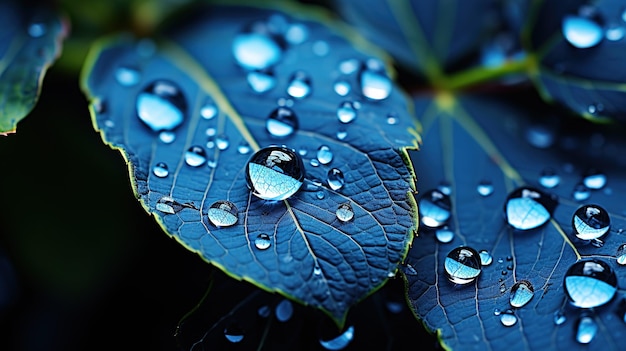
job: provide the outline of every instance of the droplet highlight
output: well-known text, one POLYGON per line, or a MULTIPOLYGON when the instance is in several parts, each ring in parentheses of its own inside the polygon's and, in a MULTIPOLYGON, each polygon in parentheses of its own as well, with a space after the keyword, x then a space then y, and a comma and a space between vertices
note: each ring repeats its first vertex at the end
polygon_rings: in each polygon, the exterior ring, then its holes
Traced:
POLYGON ((264 93, 272 89, 276 84, 276 79, 273 73, 266 71, 250 71, 246 77, 248 84, 253 91, 259 94, 264 93))
POLYGON ((264 33, 254 31, 244 32, 237 35, 233 41, 232 46, 232 52, 237 63, 246 70, 259 70, 267 68, 279 62, 282 58, 283 52, 283 48, 276 39, 268 33, 264 33))
POLYGON ((379 61, 374 59, 370 59, 361 71, 359 75, 359 80, 362 94, 367 98, 373 100, 384 100, 390 95, 392 88, 392 82, 385 72, 384 65, 379 61))
POLYGON ((616 252, 616 261, 619 265, 623 266, 626 265, 626 243, 624 243, 619 246, 616 252))
POLYGON ((507 310, 507 311, 501 313, 499 317, 500 317, 500 321, 503 326, 510 327, 516 324, 518 319, 512 311, 507 310))
POLYGON ((352 122, 357 116, 357 111, 355 107, 352 102, 346 101, 342 103, 341 104, 337 110, 336 114, 340 122, 346 124, 352 122))
POLYGON ((318 160, 320 164, 324 165, 328 164, 332 161, 334 156, 329 146, 325 145, 323 145, 318 148, 317 153, 317 160, 318 160))
POLYGON ((311 94, 312 90, 311 82, 311 78, 305 73, 301 71, 296 71, 292 76, 288 85, 287 90, 287 94, 292 97, 301 99, 311 94))
POLYGON ((592 317, 587 315, 582 315, 577 323, 576 330, 576 341, 582 344, 587 344, 591 342, 594 338, 597 332, 598 327, 595 321, 592 317))
POLYGON ((116 80, 120 85, 130 87, 128 86, 133 86, 139 83, 141 77, 138 70, 130 67, 123 66, 119 67, 115 70, 115 76, 116 80))

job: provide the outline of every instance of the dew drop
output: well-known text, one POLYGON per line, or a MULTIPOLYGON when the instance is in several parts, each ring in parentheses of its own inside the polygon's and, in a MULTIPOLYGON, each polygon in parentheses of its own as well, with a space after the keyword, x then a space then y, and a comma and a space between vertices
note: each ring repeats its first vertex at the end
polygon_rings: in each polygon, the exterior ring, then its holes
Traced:
POLYGON ((330 47, 328 43, 322 40, 319 40, 314 42, 312 46, 312 50, 314 54, 321 57, 325 56, 329 53, 330 49, 330 47))
POLYGON ((322 347, 327 350, 342 350, 348 346, 354 337, 354 326, 349 326, 346 330, 336 337, 330 340, 326 340, 320 339, 319 342, 322 347))
POLYGON ((317 159, 319 163, 324 165, 328 164, 332 161, 333 157, 333 153, 327 145, 323 145, 318 148, 317 153, 317 159))
POLYGON ((235 324, 231 324, 233 325, 230 325, 224 329, 224 335, 226 339, 232 343, 237 343, 241 342, 244 338, 245 333, 244 332, 242 328, 235 324))
POLYGON ((230 144, 228 136, 224 134, 217 136, 217 138, 215 140, 216 145, 219 150, 226 150, 229 146, 230 144))
POLYGON ((209 100, 205 102, 205 103, 200 109, 200 113, 201 117, 207 120, 208 120, 212 119, 216 117, 218 113, 218 109, 216 104, 211 100, 209 100))
POLYGON ((589 48, 598 45, 601 41, 604 35, 602 26, 591 18, 589 18, 573 15, 568 15, 564 17, 562 24, 562 32, 566 40, 572 45, 577 48, 589 48))
POLYGON ((336 136, 338 140, 344 140, 347 136, 347 131, 343 129, 341 129, 337 131, 336 136))
POLYGON ((284 138, 289 136, 293 134, 298 128, 299 124, 298 119, 295 113, 292 109, 285 107, 278 107, 270 113, 266 121, 266 129, 271 136, 278 138, 284 138))
POLYGON ((198 146, 191 146, 185 153, 184 157, 187 165, 194 167, 199 167, 205 164, 207 159, 206 151, 202 147, 198 146))
POLYGON ((376 59, 370 59, 360 72, 359 77, 362 95, 372 100, 381 100, 385 99, 390 95, 392 88, 392 84, 390 79, 385 72, 384 65, 376 59))
POLYGON ((246 142, 245 141, 241 141, 237 147, 237 150, 239 154, 244 155, 248 154, 251 150, 251 149, 250 145, 246 142))
POLYGON ((264 233, 260 233, 255 239, 255 247, 260 250, 264 250, 268 249, 271 245, 271 241, 269 235, 264 233))
POLYGON ((345 96, 349 94, 351 90, 351 86, 350 83, 344 80, 338 80, 334 83, 333 88, 336 94, 340 96, 345 96))
POLYGON ((438 228, 435 232, 436 239, 441 243, 447 243, 451 242, 454 238, 455 236, 454 232, 447 227, 443 227, 445 228, 438 228))
POLYGON ((303 162, 299 155, 287 147, 271 146, 259 150, 252 155, 246 166, 246 177, 248 185, 254 195, 262 199, 269 200, 283 200, 288 198, 297 192, 303 184, 305 174, 303 162))
POLYGON ((160 211, 161 212, 169 214, 174 214, 182 209, 182 206, 178 203, 171 197, 167 196, 163 196, 157 201, 156 205, 156 209, 160 211))
POLYGON ((347 101, 343 101, 337 110, 336 114, 340 122, 345 123, 349 123, 353 121, 357 116, 357 111, 354 106, 352 102, 347 101))
POLYGON ((481 264, 483 266, 487 266, 493 263, 493 256, 486 250, 480 250, 479 253, 481 264))
POLYGON ((270 72, 266 71, 252 71, 247 74, 246 80, 247 79, 248 84, 253 91, 260 94, 268 91, 272 89, 276 84, 276 79, 274 75, 270 72))
POLYGON ((560 311, 556 311, 554 314, 553 319, 554 324, 557 325, 562 325, 567 319, 564 314, 560 311))
POLYGON ((516 308, 520 308, 526 305, 533 298, 534 294, 534 289, 532 285, 529 281, 525 280, 520 280, 511 287, 511 291, 510 295, 509 300, 511 306, 516 308))
POLYGON ((140 79, 140 74, 138 70, 130 67, 123 66, 119 67, 115 70, 115 76, 116 80, 120 85, 125 86, 133 86, 139 83, 140 79))
POLYGON ((159 140, 164 143, 167 144, 169 144, 175 141, 176 137, 175 133, 174 133, 170 131, 161 131, 159 134, 159 140))
POLYGON ((168 176, 169 174, 168 166, 163 162, 158 162, 153 168, 153 174, 158 177, 160 178, 164 178, 168 176))
POLYGON ((508 224, 518 230, 530 230, 538 227, 544 224, 550 219, 552 214, 558 203, 556 197, 542 192, 542 191, 529 187, 521 187, 510 193, 505 204, 505 214, 508 224))
POLYGON ((276 306, 275 311, 275 315, 277 319, 281 322, 285 322, 292 318, 293 312, 293 305, 290 300, 284 299, 276 306))
POLYGON ((316 192, 316 198, 320 200, 324 199, 325 198, 325 194, 324 191, 321 190, 316 192))
POLYGON ((309 95, 312 91, 311 84, 311 79, 307 74, 302 71, 296 71, 292 76, 288 85, 287 90, 287 94, 295 98, 303 98, 309 95))
POLYGON ((182 93, 178 87, 169 81, 159 80, 147 86, 138 96, 136 102, 136 108, 138 117, 149 127, 154 131, 171 130, 177 127, 183 122, 187 107, 187 103, 182 93))
POLYGON ((553 130, 544 125, 531 125, 526 131, 525 135, 527 140, 529 144, 537 148, 544 149, 551 147, 555 141, 555 134, 553 130))
POLYGON ((327 182, 331 189, 336 191, 337 190, 341 189, 344 185, 345 181, 344 176, 342 171, 336 168, 335 168, 328 170, 328 175, 327 182))
POLYGON ((350 203, 344 203, 340 205, 339 206, 336 211, 336 215, 339 220, 343 222, 347 222, 353 219, 354 217, 354 212, 350 203))
POLYGON ((600 206, 592 204, 587 204, 578 208, 574 214, 572 220, 572 225, 576 237, 582 240, 592 240, 600 238, 608 232, 610 228, 610 218, 608 212, 600 206))
POLYGON ((252 31, 243 32, 237 35, 234 40, 232 46, 232 51, 236 61, 240 66, 247 70, 264 69, 269 67, 277 63, 281 60, 283 53, 283 46, 270 35, 259 31, 258 32, 252 31))
POLYGON ((479 254, 471 247, 462 246, 456 248, 449 252, 444 262, 444 267, 447 278, 452 282, 456 284, 467 284, 473 282, 478 277, 481 272, 481 266, 479 254))
POLYGON ((539 180, 539 184, 545 188, 551 189, 552 188, 556 187, 560 182, 560 176, 551 168, 546 168, 541 172, 539 180))
POLYGON ((205 130, 205 135, 211 137, 215 136, 217 132, 217 129, 212 127, 210 127, 205 130))
POLYGON ((584 184, 580 183, 575 186, 572 193, 572 197, 577 201, 584 201, 588 199, 591 195, 589 188, 587 188, 584 184))
POLYGON ((626 242, 625 244, 621 244, 618 248, 616 254, 616 260, 618 264, 622 266, 626 265, 626 242))
POLYGON ((480 195, 484 197, 488 196, 492 194, 494 190, 493 184, 489 181, 483 180, 477 186, 477 191, 480 195))
POLYGON ((565 293, 572 305, 581 308, 593 308, 601 306, 610 301, 616 293, 617 289, 617 277, 609 265, 603 261, 596 259, 580 260, 573 264, 567 271, 565 275, 564 282, 565 293))
POLYGON ((42 23, 32 23, 32 24, 28 26, 27 31, 30 36, 34 38, 38 38, 43 36, 46 34, 47 30, 46 24, 42 23))
POLYGON ((599 103, 591 103, 587 108, 587 112, 593 115, 599 114, 599 113, 603 112, 604 108, 603 104, 599 103))
POLYGON ((598 327, 596 323, 592 317, 587 315, 583 315, 577 322, 576 331, 576 341, 582 344, 587 344, 591 342, 594 338, 597 332, 598 327))
POLYGON ((292 45, 297 45, 302 43, 306 41, 309 35, 309 31, 307 27, 303 24, 299 23, 294 23, 289 25, 285 32, 285 38, 288 43, 292 45))
POLYGON ((589 170, 586 174, 583 179, 583 183, 587 188, 595 190, 603 188, 606 184, 607 178, 606 180, 606 175, 596 170, 589 170))
POLYGON ((238 219, 238 210, 235 204, 229 201, 225 200, 218 200, 211 205, 208 210, 207 215, 210 222, 214 225, 218 227, 228 227, 233 225, 237 223, 238 219))
POLYGON ((500 321, 504 326, 509 327, 515 325, 517 322, 517 318, 513 312, 508 310, 507 311, 500 314, 500 321))
POLYGON ((610 41, 618 41, 624 38, 625 34, 625 31, 623 27, 618 25, 609 25, 605 32, 605 38, 610 41))
POLYGON ((446 224, 450 217, 451 213, 451 202, 449 196, 438 190, 434 189, 426 192, 420 199, 418 207, 419 209, 421 222, 426 226, 432 228, 437 228, 446 224))
POLYGON ((386 122, 389 125, 394 125, 398 123, 398 118, 396 114, 394 113, 390 113, 387 115, 386 122))

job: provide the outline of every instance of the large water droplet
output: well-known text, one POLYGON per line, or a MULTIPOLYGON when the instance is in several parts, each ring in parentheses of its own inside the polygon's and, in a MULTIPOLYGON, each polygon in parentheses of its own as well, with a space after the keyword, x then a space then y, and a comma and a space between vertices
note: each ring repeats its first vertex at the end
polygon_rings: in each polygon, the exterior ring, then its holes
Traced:
POLYGON ((255 247, 261 250, 265 250, 269 248, 271 245, 271 239, 269 235, 264 233, 260 233, 255 239, 255 247))
POLYGON ((587 315, 583 315, 577 322, 576 331, 576 341, 582 344, 587 344, 591 342, 594 338, 597 332, 598 327, 596 323, 592 317, 587 315))
POLYGON ((327 182, 329 186, 332 190, 338 190, 342 188, 345 182, 344 176, 342 171, 336 168, 335 168, 328 170, 328 175, 327 182))
POLYGON ((159 133, 159 140, 164 143, 167 144, 169 144, 175 141, 176 137, 176 135, 174 132, 165 130, 159 133))
POLYGON ((187 107, 187 103, 182 93, 178 87, 171 82, 163 80, 159 80, 147 86, 138 96, 136 103, 137 116, 148 126, 154 131, 169 130, 176 128, 183 122, 187 107))
POLYGON ((623 266, 626 265, 626 242, 625 244, 621 244, 618 248, 616 254, 616 260, 618 264, 623 266))
POLYGON ((298 128, 299 123, 296 115, 294 111, 289 108, 285 107, 278 107, 270 113, 266 121, 266 129, 272 137, 281 138, 287 137, 293 134, 298 128))
POLYGON ((478 277, 481 272, 481 267, 480 256, 472 247, 462 246, 456 248, 449 252, 444 262, 444 267, 446 275, 450 281, 456 284, 467 284, 473 282, 478 277))
POLYGON ((603 188, 606 184, 607 180, 605 174, 597 170, 592 169, 587 171, 583 179, 583 183, 587 188, 596 190, 603 188))
POLYGON ((562 32, 566 40, 575 47, 580 48, 589 48, 595 46, 600 43, 604 35, 602 26, 591 18, 589 18, 573 15, 568 15, 564 17, 562 24, 562 32))
POLYGON ((592 240, 600 238, 607 233, 610 228, 610 218, 608 212, 600 206, 592 204, 588 204, 580 207, 576 210, 572 219, 572 225, 576 237, 582 240, 592 240))
POLYGON ((218 227, 226 227, 231 226, 237 223, 238 219, 238 210, 235 204, 229 201, 225 200, 218 200, 211 205, 208 210, 207 214, 209 221, 213 224, 218 227))
POLYGON ((452 241, 454 239, 455 235, 454 231, 453 231, 447 227, 443 227, 445 228, 438 228, 435 232, 436 239, 441 243, 448 243, 452 241))
POLYGON ((418 207, 419 209, 421 222, 426 226, 432 228, 437 228, 446 224, 450 217, 451 213, 451 202, 449 196, 438 190, 434 189, 426 192, 420 199, 418 207))
POLYGON ((202 147, 198 146, 191 146, 185 153, 184 157, 187 165, 194 167, 199 167, 205 164, 207 159, 206 151, 202 147))
POLYGON ((127 86, 133 86, 139 83, 140 79, 140 74, 138 70, 130 67, 123 66, 119 67, 115 70, 115 77, 117 81, 120 85, 127 86))
POLYGON ((336 211, 336 215, 339 220, 343 222, 346 222, 352 220, 354 216, 354 212, 350 203, 344 203, 340 205, 339 206, 336 211))
POLYGON ((246 177, 248 185, 255 196, 267 200, 283 200, 288 198, 297 192, 303 184, 305 173, 304 165, 300 156, 290 149, 283 147, 275 146, 271 146, 259 150, 253 154, 246 166, 246 177))
POLYGON ((284 299, 276 306, 275 311, 275 315, 277 319, 281 322, 285 322, 289 320, 292 316, 294 311, 292 302, 286 299, 284 299))
POLYGON ((158 162, 153 168, 153 174, 158 177, 160 178, 164 178, 168 176, 169 174, 168 166, 163 162, 158 162))
POLYGON ((322 346, 327 350, 341 350, 348 346, 354 337, 354 326, 349 326, 346 330, 336 337, 332 339, 328 340, 324 340, 320 339, 319 341, 321 346, 322 346))
POLYGON ((548 148, 554 144, 555 140, 555 135, 554 131, 545 125, 538 124, 529 126, 525 133, 526 139, 528 143, 537 148, 543 149, 548 148))
POLYGON ((593 308, 601 306, 610 301, 616 293, 617 289, 617 277, 609 265, 603 261, 596 259, 580 260, 573 264, 567 271, 565 275, 564 282, 565 292, 569 300, 572 305, 581 308, 593 308))
POLYGON ((520 308, 524 306, 533 298, 534 294, 534 289, 532 285, 529 281, 525 280, 520 280, 512 286, 510 295, 509 300, 511 306, 516 308, 520 308))
POLYGON ((544 187, 547 188, 553 188, 557 186, 560 182, 560 176, 551 168, 545 168, 541 173, 539 180, 539 184, 544 187))
POLYGON ((250 70, 259 70, 267 68, 279 62, 282 57, 283 51, 282 45, 272 36, 268 33, 262 32, 263 28, 257 29, 259 30, 240 33, 235 38, 232 45, 232 51, 237 63, 245 69, 250 70))
POLYGON ((517 318, 513 312, 508 310, 506 311, 501 313, 500 316, 500 321, 504 326, 509 327, 515 325, 517 322, 517 318))
POLYGON ((326 145, 323 145, 318 148, 317 155, 317 159, 319 163, 324 165, 329 164, 332 160, 334 155, 333 154, 330 148, 326 145))
POLYGON ((239 327, 235 322, 224 329, 224 335, 227 340, 233 343, 237 343, 241 342, 244 338, 245 332, 244 334, 243 328, 239 327))
POLYGON ((508 223, 514 228, 520 230, 528 230, 536 228, 544 224, 550 219, 552 214, 558 203, 556 197, 542 192, 542 191, 529 187, 523 187, 515 190, 508 195, 505 207, 505 215, 508 223))
POLYGON ((337 110, 337 116, 340 122, 345 123, 349 123, 353 121, 357 116, 357 111, 355 107, 352 102, 346 101, 341 103, 341 104, 337 110))
POLYGON ((276 79, 274 75, 270 72, 266 71, 252 71, 247 74, 247 82, 254 92, 259 93, 263 93, 268 91, 272 89, 276 84, 276 79))
POLYGON ((287 94, 295 98, 303 98, 309 95, 312 90, 310 77, 305 73, 301 71, 296 71, 292 76, 288 85, 287 90, 287 94))
POLYGON ((392 82, 385 72, 384 65, 379 60, 370 59, 361 71, 359 76, 359 80, 362 94, 366 97, 372 100, 381 100, 385 99, 390 95, 392 88, 392 82))

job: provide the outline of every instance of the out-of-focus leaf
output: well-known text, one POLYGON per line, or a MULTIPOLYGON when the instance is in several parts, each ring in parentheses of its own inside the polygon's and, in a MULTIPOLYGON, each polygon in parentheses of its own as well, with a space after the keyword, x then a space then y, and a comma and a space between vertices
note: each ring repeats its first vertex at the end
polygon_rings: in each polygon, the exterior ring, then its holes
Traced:
POLYGON ((531 29, 527 50, 536 55, 537 67, 534 73, 534 81, 546 100, 556 102, 565 106, 586 118, 596 120, 617 119, 622 121, 626 120, 626 67, 624 63, 624 52, 626 52, 626 24, 625 17, 626 2, 617 0, 585 1, 568 1, 549 0, 536 2, 529 24, 531 29))
POLYGON ((61 17, 51 8, 41 5, 26 4, 16 1, 5 1, 0 4, 0 58, 0 136, 16 132, 17 123, 27 115, 35 105, 39 96, 42 81, 46 71, 60 54, 63 40, 67 33, 67 28, 61 17))
MULTIPOLYGON (((431 330, 436 330, 443 345, 450 350, 620 350, 626 337, 623 302, 626 279, 626 250, 622 254, 618 264, 619 248, 625 243, 626 211, 622 194, 626 193, 626 168, 624 131, 614 127, 601 129, 587 120, 557 119, 545 105, 519 98, 480 96, 454 97, 443 94, 434 98, 422 96, 415 101, 416 112, 423 126, 423 144, 420 151, 412 154, 415 166, 419 170, 418 195, 420 214, 420 230, 407 257, 403 271, 407 280, 408 298, 417 316, 431 330), (595 259, 607 263, 617 277, 617 294, 605 305, 593 308, 578 308, 568 302, 564 288, 564 278, 567 270, 577 261, 595 259), (572 223, 575 211, 584 204, 598 205, 609 211, 610 231, 598 240, 582 240, 575 236, 572 223), (465 284, 460 283, 463 274, 471 275, 477 271, 470 268, 451 272, 459 283, 452 283, 445 271, 444 262, 449 252, 461 246, 469 246, 477 252, 485 250, 493 260, 487 265, 477 264, 481 271, 477 278, 465 284), (510 303, 512 287, 525 279, 535 289, 532 299, 522 307, 510 303), (548 213, 534 195, 558 201, 551 218, 544 224, 534 229, 516 229, 507 222, 530 228, 548 213), (508 195, 523 186, 531 187, 526 200, 513 202, 511 221, 504 216, 508 195), (580 319, 590 315, 582 326, 596 325, 597 329, 589 345, 577 342, 580 319), (427 204, 429 190, 439 190, 434 202, 427 204)), ((592 279, 585 281, 571 294, 581 294, 590 299, 615 290, 592 279)))
MULTIPOLYGON (((147 212, 154 215, 165 231, 189 249, 234 277, 321 309, 342 325, 349 307, 382 286, 395 272, 412 239, 416 216, 412 192, 414 186, 405 149, 418 146, 406 98, 387 76, 384 63, 353 34, 332 26, 313 8, 292 7, 282 11, 259 7, 198 7, 155 41, 117 37, 96 45, 83 74, 83 88, 91 102, 94 127, 111 147, 120 150, 128 162, 133 188, 147 212), (305 182, 296 194, 282 201, 263 200, 252 194, 247 183, 247 164, 254 152, 272 145, 282 145, 295 151, 304 162, 305 182), (168 126, 144 123, 137 115, 154 122, 164 119, 181 125, 168 126), (209 211, 223 215, 221 226, 206 217, 209 211), (225 207, 212 207, 217 201, 230 201, 225 207), (278 120, 269 119, 278 108, 278 120), (306 12, 312 17, 291 17, 306 12), (223 211, 234 208, 231 215, 223 211)), ((282 175, 269 179, 282 187, 299 183, 282 175)), ((263 172, 272 173, 271 169, 257 165, 263 172)))

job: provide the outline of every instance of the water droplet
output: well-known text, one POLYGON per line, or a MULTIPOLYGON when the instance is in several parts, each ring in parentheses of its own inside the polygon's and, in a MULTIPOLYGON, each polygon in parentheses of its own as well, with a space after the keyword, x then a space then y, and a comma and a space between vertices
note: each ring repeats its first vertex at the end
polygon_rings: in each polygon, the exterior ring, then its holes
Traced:
POLYGON ((389 113, 387 116, 386 123, 389 125, 394 125, 398 123, 398 116, 394 113, 389 113))
POLYGON ((322 270, 321 267, 320 267, 316 265, 313 270, 313 274, 316 276, 320 276, 322 274, 322 270))
POLYGON ((517 322, 517 318, 513 312, 508 310, 507 311, 500 314, 500 320, 502 324, 503 325, 507 327, 514 326, 517 322))
POLYGON ((243 329, 238 326, 238 325, 233 323, 224 329, 224 335, 227 340, 233 343, 237 343, 241 342, 244 338, 245 333, 244 333, 243 329))
POLYGON ((551 168, 545 168, 541 173, 539 180, 539 184, 544 187, 550 189, 556 187, 560 182, 560 176, 551 168))
POLYGON ((449 196, 438 190, 433 189, 425 193, 420 199, 418 207, 419 209, 421 222, 426 226, 432 228, 437 228, 446 224, 450 217, 451 213, 451 202, 449 196))
POLYGON ((217 133, 217 129, 212 127, 210 127, 205 130, 205 135, 209 137, 212 137, 216 135, 217 133))
POLYGON ((441 193, 442 193, 446 195, 451 195, 452 191, 452 188, 450 183, 446 181, 441 181, 437 188, 441 193))
POLYGON ((271 244, 271 241, 269 235, 264 233, 260 233, 255 239, 255 247, 260 250, 264 250, 269 248, 271 244))
POLYGON ((230 144, 228 136, 224 134, 220 134, 222 135, 217 136, 215 140, 215 143, 218 149, 221 150, 226 150, 229 146, 230 144))
POLYGON ((302 43, 306 41, 309 35, 309 30, 304 24, 300 23, 294 23, 289 25, 289 26, 285 32, 285 38, 288 43, 292 45, 297 45, 302 43))
POLYGON ((544 224, 550 219, 552 214, 558 203, 556 197, 542 192, 542 191, 529 187, 521 187, 510 193, 505 204, 505 213, 508 223, 514 228, 520 230, 528 230, 536 228, 544 224))
POLYGON ((350 203, 344 203, 340 205, 339 206, 336 211, 336 215, 339 220, 343 222, 346 222, 352 220, 354 216, 354 212, 350 203))
POLYGON ((202 147, 198 146, 191 146, 185 153, 184 157, 187 165, 194 167, 199 167, 205 164, 207 159, 206 151, 202 147))
POLYGON ((318 56, 323 57, 321 56, 326 56, 329 52, 330 48, 328 43, 322 40, 318 40, 313 43, 312 48, 313 53, 318 56))
POLYGON ((560 311, 556 311, 554 314, 553 321, 555 325, 560 325, 564 323, 567 319, 565 315, 560 311))
POLYGON ((572 197, 577 201, 584 201, 588 199, 590 197, 591 193, 589 189, 584 184, 580 183, 575 186, 573 190, 572 197))
POLYGON ((562 24, 562 32, 566 40, 575 47, 580 48, 589 48, 595 46, 600 43, 604 35, 602 26, 591 18, 573 15, 568 15, 564 17, 562 24))
POLYGON ((539 125, 532 125, 527 129, 525 134, 526 138, 529 144, 537 148, 544 149, 548 148, 554 144, 555 139, 555 135, 554 131, 547 126, 538 124, 539 125))
POLYGON ((260 94, 268 91, 272 89, 276 84, 276 79, 274 75, 270 72, 264 71, 252 71, 247 74, 247 81, 249 85, 253 91, 260 94))
POLYGON ((588 204, 580 207, 576 210, 572 219, 572 225, 576 237, 582 240, 592 240, 600 238, 607 233, 610 228, 610 220, 608 212, 600 206, 592 204, 588 204))
POLYGON ((347 131, 344 129, 339 129, 336 134, 337 139, 340 140, 344 140, 347 136, 347 131))
POLYGON ((478 277, 481 272, 481 266, 479 254, 471 247, 462 246, 456 248, 449 252, 444 262, 444 266, 446 275, 450 281, 456 284, 467 284, 473 282, 478 277))
POLYGON ((447 227, 443 227, 445 228, 440 228, 435 231, 435 235, 437 240, 441 243, 447 243, 451 242, 454 238, 455 236, 454 232, 447 227))
POLYGON ((625 244, 621 244, 618 248, 616 254, 616 260, 618 264, 623 266, 626 265, 626 242, 625 244))
POLYGON ((160 178, 164 178, 168 176, 169 174, 168 166, 163 162, 158 162, 153 168, 153 174, 158 177, 160 178))
POLYGON ((583 183, 587 188, 596 190, 603 188, 606 184, 607 178, 606 180, 606 175, 596 170, 591 169, 587 171, 583 179, 583 183))
POLYGON ((498 308, 494 308, 494 311, 493 312, 495 316, 499 316, 501 314, 501 310, 498 308))
POLYGON ((353 121, 357 116, 357 111, 352 103, 353 102, 345 101, 341 103, 341 104, 337 110, 336 114, 340 122, 345 123, 349 123, 353 121))
POLYGON ((269 200, 283 200, 288 198, 297 192, 303 184, 305 174, 303 162, 299 155, 290 149, 283 147, 275 146, 271 146, 259 150, 253 154, 246 166, 246 176, 247 182, 254 195, 262 199, 269 200))
POLYGON ((362 94, 366 97, 373 100, 381 100, 385 99, 390 95, 392 87, 391 81, 385 72, 384 65, 376 60, 368 60, 368 64, 364 66, 360 73, 359 80, 362 94))
POLYGON ((236 61, 240 66, 247 70, 264 69, 269 67, 279 62, 283 54, 283 47, 276 39, 268 33, 263 33, 263 28, 259 28, 255 31, 249 31, 238 34, 235 38, 232 45, 232 51, 236 61))
POLYGON ((175 141, 176 137, 175 133, 174 133, 170 131, 163 131, 159 133, 159 140, 164 143, 167 144, 169 144, 175 141))
POLYGON ((346 330, 336 337, 332 339, 328 340, 324 340, 320 339, 318 343, 327 350, 341 350, 348 346, 354 337, 354 326, 349 326, 346 330))
POLYGON ((320 190, 317 192, 316 193, 316 198, 320 200, 324 199, 325 198, 325 194, 324 191, 320 190))
POLYGON ((331 189, 336 191, 342 188, 345 182, 344 177, 342 171, 336 168, 335 168, 328 170, 328 175, 327 182, 331 189))
POLYGON ((529 281, 525 280, 520 280, 513 285, 511 289, 511 293, 509 299, 510 305, 516 308, 520 308, 524 306, 533 298, 534 294, 534 289, 532 285, 529 281))
POLYGON ((284 299, 276 306, 275 311, 275 315, 277 319, 281 322, 285 322, 287 321, 292 317, 293 313, 293 305, 290 300, 284 299))
POLYGON ((310 165, 314 167, 318 167, 320 164, 318 160, 316 159, 311 159, 310 161, 310 165))
POLYGON ((493 258, 489 251, 485 250, 480 250, 479 253, 481 264, 482 266, 486 266, 490 265, 493 261, 493 258))
POLYGON ((592 317, 587 315, 583 315, 577 322, 576 331, 576 341, 582 344, 587 344, 591 342, 594 338, 597 332, 598 327, 596 323, 592 317))
POLYGON ((29 35, 34 38, 38 38, 43 36, 45 35, 47 31, 47 27, 45 23, 32 23, 28 28, 27 30, 29 35))
POLYGON ((617 289, 617 277, 609 265, 603 261, 595 259, 577 261, 568 269, 565 275, 564 284, 565 292, 569 300, 572 305, 581 308, 592 308, 604 305, 611 300, 616 293, 617 289))
POLYGON ((226 227, 231 226, 237 223, 238 219, 238 210, 235 204, 229 201, 225 200, 218 200, 211 205, 208 210, 207 214, 209 221, 213 224, 218 227, 226 227))
POLYGON ((264 305, 258 308, 257 313, 260 317, 264 318, 268 318, 270 316, 271 312, 270 306, 264 305))
POLYGON ((319 163, 324 165, 328 164, 332 161, 333 157, 333 153, 327 145, 323 145, 318 148, 317 155, 317 159, 319 163))
POLYGON ((205 102, 205 104, 201 107, 200 112, 201 117, 207 120, 213 119, 213 118, 217 116, 218 112, 218 110, 217 106, 213 101, 209 99, 209 100, 205 102))
POLYGON ((271 136, 278 138, 282 138, 287 137, 293 134, 298 128, 299 123, 296 115, 294 111, 289 108, 285 107, 278 107, 270 113, 266 121, 266 129, 271 136))
POLYGON ((238 153, 243 155, 248 154, 251 150, 250 146, 247 142, 243 141, 241 141, 238 146, 237 149, 238 153))
POLYGON ((625 34, 625 31, 623 27, 618 25, 613 24, 608 26, 605 32, 605 38, 610 41, 618 41, 624 38, 625 34))
POLYGON ((174 214, 182 209, 182 206, 171 197, 167 196, 163 196, 158 200, 156 205, 156 209, 164 213, 170 214, 174 214))
POLYGON ((312 91, 311 84, 311 79, 307 74, 302 71, 296 71, 292 76, 288 85, 287 90, 287 94, 295 98, 303 98, 309 95, 312 91))
POLYGON ((115 77, 117 81, 120 85, 127 86, 133 86, 139 83, 140 79, 140 74, 138 70, 130 67, 123 66, 119 67, 115 70, 115 77))
POLYGON ((590 114, 595 115, 601 113, 604 109, 604 108, 603 104, 599 103, 591 103, 587 108, 587 112, 590 114))
POLYGON ((350 83, 344 80, 337 80, 334 84, 333 88, 335 92, 336 93, 340 96, 345 96, 349 94, 351 90, 351 86, 350 83))
POLYGON ((477 186, 477 191, 480 195, 485 197, 490 195, 493 193, 494 189, 493 185, 490 181, 482 180, 477 186))
POLYGON ((184 116, 187 106, 186 100, 178 87, 172 83, 168 81, 159 80, 149 85, 138 95, 136 103, 137 115, 145 124, 155 131, 168 130, 172 130, 183 122, 184 116))

